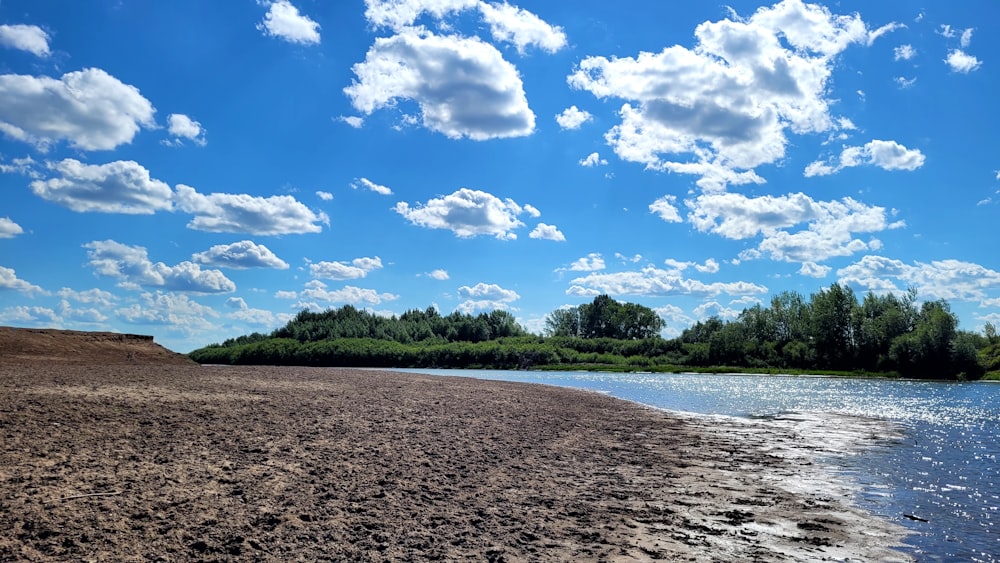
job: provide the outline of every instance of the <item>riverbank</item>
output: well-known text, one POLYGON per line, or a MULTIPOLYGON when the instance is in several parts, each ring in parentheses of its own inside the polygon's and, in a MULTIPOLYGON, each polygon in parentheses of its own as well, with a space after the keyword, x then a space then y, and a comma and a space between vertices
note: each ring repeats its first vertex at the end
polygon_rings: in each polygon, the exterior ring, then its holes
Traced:
POLYGON ((850 492, 831 481, 796 445, 798 431, 781 424, 754 424, 718 418, 677 416, 594 393, 537 385, 373 371, 312 368, 163 366, 59 366, 54 365, 0 366, 0 433, 6 446, 0 453, 0 560, 74 559, 127 561, 242 558, 258 560, 339 560, 640 561, 653 559, 711 561, 908 560, 890 549, 903 531, 849 506, 850 492))

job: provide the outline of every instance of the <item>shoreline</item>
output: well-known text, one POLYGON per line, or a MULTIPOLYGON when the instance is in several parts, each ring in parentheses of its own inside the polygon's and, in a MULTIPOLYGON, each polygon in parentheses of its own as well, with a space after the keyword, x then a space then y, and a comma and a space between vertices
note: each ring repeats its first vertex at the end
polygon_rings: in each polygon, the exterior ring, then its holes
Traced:
POLYGON ((14 560, 60 558, 133 560, 334 558, 351 560, 644 561, 652 559, 710 561, 913 560, 890 547, 899 545, 907 531, 852 506, 849 491, 803 453, 792 448, 798 430, 755 422, 743 424, 664 411, 593 392, 549 386, 386 371, 319 368, 168 366, 24 366, 0 366, 0 434, 7 445, 0 459, 0 558, 14 560))

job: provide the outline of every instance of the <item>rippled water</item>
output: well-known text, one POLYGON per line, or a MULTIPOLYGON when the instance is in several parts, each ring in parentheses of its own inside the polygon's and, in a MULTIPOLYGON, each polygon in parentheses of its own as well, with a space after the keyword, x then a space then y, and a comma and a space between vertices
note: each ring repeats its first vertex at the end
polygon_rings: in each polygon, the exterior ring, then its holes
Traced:
POLYGON ((860 486, 856 501, 862 507, 912 530, 906 550, 922 561, 957 561, 1000 562, 1000 403, 1000 384, 881 380, 795 376, 660 374, 615 374, 572 372, 529 372, 461 370, 407 370, 418 372, 548 384, 588 389, 664 409, 694 413, 749 417, 767 417, 787 413, 833 413, 889 420, 904 429, 905 438, 859 455, 828 460, 841 473, 860 486))

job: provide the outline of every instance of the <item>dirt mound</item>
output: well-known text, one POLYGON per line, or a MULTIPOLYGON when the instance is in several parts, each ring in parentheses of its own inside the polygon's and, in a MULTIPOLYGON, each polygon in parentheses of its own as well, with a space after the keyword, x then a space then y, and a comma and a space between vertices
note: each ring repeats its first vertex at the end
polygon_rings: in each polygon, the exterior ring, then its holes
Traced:
POLYGON ((179 365, 193 363, 186 356, 171 351, 155 343, 152 336, 106 332, 95 332, 5 327, 0 327, 0 364, 40 363, 117 365, 122 364, 168 364, 179 365))

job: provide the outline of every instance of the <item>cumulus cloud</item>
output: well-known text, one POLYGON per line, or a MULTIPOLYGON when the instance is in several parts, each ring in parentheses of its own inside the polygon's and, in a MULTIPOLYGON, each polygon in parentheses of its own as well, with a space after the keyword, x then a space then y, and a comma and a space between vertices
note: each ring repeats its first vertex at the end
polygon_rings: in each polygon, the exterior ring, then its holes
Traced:
POLYGON ((24 232, 22 227, 8 217, 0 217, 0 239, 8 238, 12 238, 21 234, 24 232))
POLYGON ((580 160, 579 163, 581 166, 588 167, 603 166, 608 164, 608 160, 601 158, 598 152, 593 152, 585 158, 580 160))
POLYGON ((436 269, 426 274, 426 276, 439 281, 444 281, 450 279, 450 277, 447 271, 443 269, 436 269))
POLYGON ((88 69, 66 73, 59 79, 10 74, 0 75, 0 99, 5 100, 0 106, 0 132, 13 139, 29 143, 42 150, 59 141, 67 141, 71 147, 82 150, 111 150, 123 144, 130 143, 140 128, 156 128, 153 105, 134 87, 123 83, 103 70, 95 68, 88 69))
POLYGON ((166 290, 205 293, 225 293, 234 291, 237 286, 219 270, 204 270, 196 263, 185 261, 171 267, 161 262, 153 263, 149 258, 146 248, 139 246, 128 246, 112 240, 88 242, 82 246, 88 250, 89 266, 99 275, 118 279, 120 286, 129 289, 137 289, 141 287, 161 288, 166 290))
POLYGON ((558 241, 565 241, 566 239, 564 235, 556 226, 543 223, 539 223, 529 234, 529 238, 536 239, 558 241))
POLYGON ((225 307, 234 310, 225 317, 252 325, 267 327, 272 327, 282 323, 286 323, 293 318, 293 315, 287 314, 276 314, 270 311, 261 309, 251 308, 242 297, 232 297, 226 300, 225 307))
POLYGON ((116 161, 100 165, 88 165, 72 158, 48 164, 48 168, 57 173, 60 177, 30 182, 30 187, 37 196, 64 206, 76 212, 93 212, 135 214, 152 214, 158 211, 173 209, 173 192, 166 183, 150 177, 149 171, 135 161, 116 161))
POLYGON ((522 207, 509 198, 502 200, 486 192, 463 188, 447 196, 431 199, 424 206, 411 207, 407 202, 398 202, 394 210, 415 225, 428 228, 450 230, 460 237, 465 238, 483 235, 490 235, 502 240, 513 240, 518 237, 513 231, 525 225, 516 217, 523 213, 535 214, 528 211, 529 206, 522 207))
POLYGON ((956 299, 970 301, 982 301, 987 299, 987 290, 1000 290, 1000 273, 979 264, 952 259, 932 261, 928 263, 915 261, 911 264, 898 260, 876 255, 867 255, 857 262, 837 271, 841 283, 849 284, 875 291, 888 291, 899 292, 901 288, 915 287, 922 299, 956 299))
POLYGON ((389 293, 380 293, 373 289, 360 288, 353 286, 346 286, 338 290, 328 290, 327 285, 318 280, 313 280, 305 284, 306 289, 299 294, 301 298, 334 303, 344 303, 355 305, 366 303, 371 304, 380 304, 385 301, 397 300, 400 296, 389 293))
POLYGON ((17 49, 31 53, 39 57, 48 57, 50 53, 49 41, 50 37, 46 32, 39 27, 34 25, 14 24, 16 25, 0 25, 0 45, 9 48, 17 49))
POLYGON ((10 164, 0 162, 0 173, 11 174, 17 174, 32 178, 38 178, 42 177, 41 173, 36 169, 37 162, 29 156, 11 159, 10 164))
POLYGON ((393 193, 391 189, 385 186, 377 184, 366 178, 362 177, 350 185, 354 189, 363 188, 382 195, 392 195, 393 193))
POLYGON ((317 191, 315 192, 317 196, 318 197, 324 201, 332 201, 334 198, 333 194, 325 191, 317 191))
POLYGON ((421 15, 427 13, 439 20, 448 15, 469 9, 476 8, 481 0, 365 0, 366 7, 365 18, 374 25, 380 27, 388 27, 396 31, 412 26, 421 15))
POLYGON ((585 297, 603 293, 611 295, 660 296, 687 295, 714 297, 720 294, 743 295, 768 292, 767 287, 744 281, 706 283, 684 277, 680 268, 661 269, 653 266, 648 266, 640 270, 610 273, 593 273, 571 280, 571 287, 567 290, 567 294, 585 297))
POLYGON ((364 278, 371 272, 378 269, 382 269, 383 265, 380 258, 376 257, 369 257, 357 258, 349 262, 334 262, 324 261, 308 265, 312 277, 333 280, 344 280, 364 278))
POLYGON ((911 44, 905 44, 894 48, 894 60, 898 61, 903 60, 910 60, 916 56, 916 50, 911 44))
POLYGON ((257 29, 266 35, 279 38, 291 43, 304 44, 320 44, 319 24, 308 17, 300 13, 298 9, 287 0, 277 0, 270 2, 265 0, 258 3, 268 7, 268 11, 262 21, 257 25, 257 29))
POLYGON ((534 130, 535 116, 528 105, 521 79, 515 67, 507 61, 495 47, 475 37, 443 36, 420 30, 408 29, 394 36, 378 38, 368 52, 364 62, 355 64, 352 69, 357 78, 344 90, 356 110, 368 115, 379 109, 395 106, 398 100, 412 100, 419 106, 424 126, 452 138, 467 138, 478 140, 529 135, 534 130))
POLYGON ((4 267, 0 265, 0 291, 5 290, 13 290, 28 293, 44 293, 44 290, 40 287, 18 278, 14 269, 4 267))
MULTIPOLYGON (((41 326, 46 327, 61 326, 63 320, 55 310, 46 307, 30 306, 16 306, 6 308, 0 312, 0 322, 12 324, 41 326)), ((2 280, 2 272, 0 272, 0 280, 2 280)))
POLYGON ((536 46, 549 53, 553 53, 563 48, 567 42, 566 35, 560 27, 550 25, 533 13, 506 3, 496 3, 480 2, 479 7, 484 20, 490 27, 494 40, 513 44, 522 55, 528 46, 536 46))
POLYGON ((771 7, 761 7, 749 18, 702 23, 695 29, 696 45, 691 49, 676 45, 655 53, 643 52, 635 57, 590 56, 582 60, 568 79, 569 84, 603 99, 614 98, 625 100, 619 112, 621 122, 606 133, 606 140, 621 159, 644 164, 648 168, 700 176, 698 183, 703 189, 720 190, 726 185, 764 182, 753 170, 760 165, 775 162, 784 157, 788 131, 795 134, 820 133, 838 129, 838 121, 831 116, 827 84, 837 55, 853 44, 867 45, 878 36, 896 27, 893 23, 871 32, 858 15, 834 15, 825 7, 794 0, 785 0, 771 7))
POLYGON ((952 71, 958 73, 967 74, 979 69, 983 63, 979 59, 972 55, 966 53, 959 49, 953 49, 948 54, 945 61, 952 71))
POLYGON ((188 225, 191 229, 210 232, 245 233, 256 235, 270 235, 316 233, 323 231, 320 224, 329 224, 329 218, 324 212, 316 213, 291 196, 280 196, 262 197, 245 194, 233 194, 215 193, 204 195, 187 185, 177 185, 175 195, 176 204, 182 211, 196 215, 188 225))
POLYGON ((172 114, 168 116, 168 132, 178 141, 181 139, 187 139, 201 146, 206 145, 205 132, 200 123, 183 114, 172 114))
POLYGON ((650 212, 656 214, 663 220, 667 222, 682 222, 683 220, 674 204, 676 201, 676 196, 670 195, 664 195, 649 205, 650 212))
POLYGON ((814 162, 807 166, 804 172, 805 177, 819 176, 833 174, 845 168, 867 165, 873 165, 888 171, 899 170, 913 171, 924 165, 925 155, 918 149, 910 149, 894 141, 874 140, 860 147, 856 146, 844 147, 836 163, 814 162))
POLYGON ((806 262, 803 262, 799 270, 799 274, 810 277, 819 278, 823 278, 833 269, 829 266, 816 264, 815 262, 806 262))
POLYGON ((554 117, 562 129, 570 129, 568 130, 579 129, 585 123, 592 120, 593 116, 588 112, 580 109, 573 105, 554 117))
POLYGON ((122 321, 133 324, 167 326, 188 333, 200 330, 209 330, 215 328, 209 320, 220 316, 216 309, 200 304, 183 293, 164 292, 159 290, 155 292, 145 292, 141 294, 139 303, 135 303, 115 310, 115 316, 122 321))
POLYGON ((767 255, 772 259, 795 262, 819 262, 834 256, 845 256, 866 250, 877 250, 881 244, 877 239, 864 241, 854 237, 854 233, 872 233, 904 226, 902 222, 889 223, 885 208, 865 205, 850 198, 835 201, 816 201, 801 192, 784 196, 764 196, 753 198, 734 193, 717 194, 705 194, 685 203, 691 210, 687 219, 698 231, 715 233, 726 238, 740 240, 761 236, 762 240, 756 248, 740 253, 742 259, 752 259, 767 255), (805 229, 792 232, 791 227, 805 223, 805 229))
POLYGON ((364 118, 357 116, 339 116, 337 120, 347 124, 353 128, 358 129, 362 128, 364 123, 364 118))
POLYGON ((474 286, 461 286, 458 292, 460 297, 465 300, 456 308, 460 311, 469 314, 479 310, 509 309, 511 303, 520 299, 520 295, 513 290, 506 289, 496 284, 479 283, 474 286))
POLYGON ((288 269, 289 265, 278 257, 264 245, 258 245, 249 239, 229 244, 212 246, 209 250, 194 254, 191 259, 197 263, 215 267, 235 269, 262 268, 288 269))
POLYGON ((604 270, 606 266, 603 256, 599 253, 591 253, 586 256, 580 258, 575 261, 567 268, 561 268, 556 271, 564 270, 590 272, 604 270))

